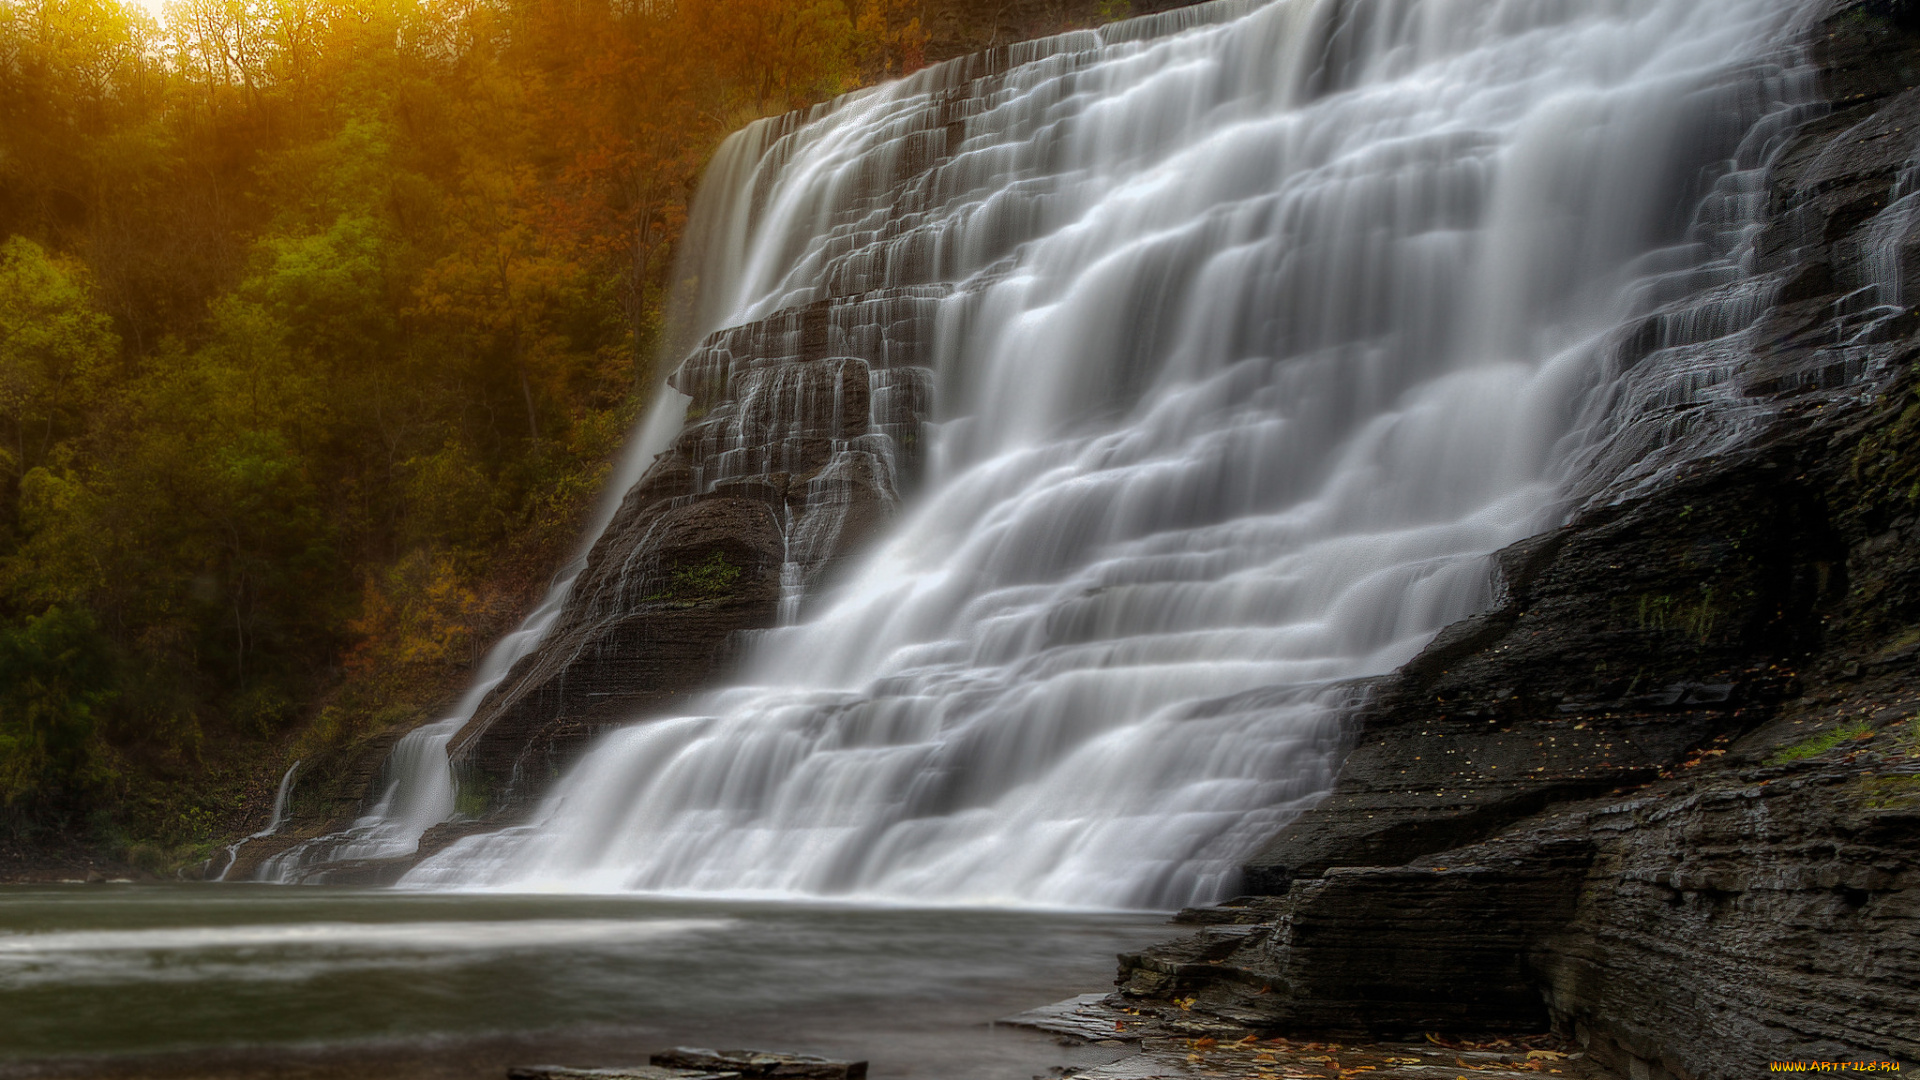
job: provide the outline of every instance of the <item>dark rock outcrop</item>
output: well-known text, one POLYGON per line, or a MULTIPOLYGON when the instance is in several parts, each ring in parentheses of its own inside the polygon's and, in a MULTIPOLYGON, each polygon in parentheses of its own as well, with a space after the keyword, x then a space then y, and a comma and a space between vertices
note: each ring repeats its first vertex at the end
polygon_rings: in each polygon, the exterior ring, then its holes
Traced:
POLYGON ((1796 685, 1786 665, 1803 650, 1816 601, 1842 587, 1844 555, 1810 502, 1809 481, 1788 463, 1745 459, 1632 505, 1603 508, 1576 523, 1500 553, 1505 601, 1492 611, 1450 628, 1396 677, 1377 686, 1372 702, 1352 719, 1354 744, 1332 795, 1290 825, 1249 862, 1250 887, 1282 892, 1288 881, 1340 865, 1386 865, 1476 840, 1551 803, 1654 779, 1696 747, 1742 734, 1796 685))
MULTIPOLYGON (((1150 1012, 1209 1016, 1258 1029, 1387 1032, 1558 1028, 1634 1080, 1750 1076, 1771 1061, 1920 1059, 1920 892, 1920 447, 1920 315, 1875 303, 1866 251, 1888 237, 1882 217, 1920 145, 1920 34, 1902 5, 1835 4, 1811 48, 1832 107, 1803 125, 1772 168, 1771 224, 1758 245, 1758 275, 1776 291, 1730 374, 1736 390, 1714 406, 1750 427, 1739 448, 1599 495, 1566 527, 1499 553, 1500 604, 1442 634, 1348 720, 1352 749, 1329 796, 1278 834, 1246 867, 1251 899, 1185 917, 1200 933, 1121 960, 1122 994, 1150 1012)), ((1648 328, 1621 341, 1623 366, 1646 362, 1673 334, 1648 328)), ((1893 235, 1903 266, 1918 267, 1906 234, 1893 235)))
POLYGON ((1121 960, 1122 991, 1139 1004, 1183 1000, 1194 1011, 1258 1029, 1380 1034, 1433 1030, 1562 1030, 1600 1060, 1633 1076, 1720 1077, 1764 1072, 1768 1061, 1913 1060, 1920 1056, 1920 1022, 1911 1006, 1920 981, 1916 840, 1920 840, 1920 739, 1909 698, 1897 707, 1902 724, 1821 758, 1779 765, 1730 768, 1707 768, 1615 798, 1561 804, 1483 841, 1391 866, 1342 866, 1294 883, 1285 895, 1245 901, 1228 913, 1235 921, 1121 960))

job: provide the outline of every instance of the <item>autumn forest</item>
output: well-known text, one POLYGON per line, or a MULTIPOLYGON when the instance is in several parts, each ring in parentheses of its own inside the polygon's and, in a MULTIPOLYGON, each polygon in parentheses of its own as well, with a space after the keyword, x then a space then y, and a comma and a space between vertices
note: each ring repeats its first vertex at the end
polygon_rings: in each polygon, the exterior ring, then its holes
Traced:
POLYGON ((545 583, 653 383, 677 237, 703 163, 724 135, 743 123, 923 64, 927 38, 912 0, 176 0, 159 20, 114 0, 0 0, 0 657, 0 836, 18 844, 74 836, 157 872, 186 863, 235 828, 291 757, 362 742, 421 718, 545 583))

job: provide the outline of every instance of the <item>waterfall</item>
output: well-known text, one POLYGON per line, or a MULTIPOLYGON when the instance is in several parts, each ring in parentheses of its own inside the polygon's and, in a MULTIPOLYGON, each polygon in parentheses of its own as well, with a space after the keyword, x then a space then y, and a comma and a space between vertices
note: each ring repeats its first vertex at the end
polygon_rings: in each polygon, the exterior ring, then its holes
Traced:
POLYGON ((1234 886, 1238 859, 1331 783, 1341 712, 1446 626, 1491 602, 1490 553, 1564 519, 1579 475, 1622 430, 1622 337, 1651 312, 1723 288, 1723 336, 1752 321, 1767 295, 1744 282, 1764 201, 1763 169, 1803 89, 1781 64, 1795 3, 1774 0, 1220 0, 1215 3, 954 63, 738 134, 708 177, 695 218, 698 332, 722 331, 842 297, 904 297, 921 320, 919 367, 938 403, 919 484, 886 537, 792 625, 763 634, 742 674, 677 717, 642 717, 608 734, 564 777, 525 826, 464 840, 417 867, 402 884, 1161 908, 1212 899, 1234 886))
POLYGON ((250 841, 274 835, 284 823, 289 799, 302 760, 297 758, 283 775, 278 785, 268 824, 263 828, 229 845, 224 849, 226 858, 220 871, 212 880, 222 881, 237 861, 239 850, 250 841))

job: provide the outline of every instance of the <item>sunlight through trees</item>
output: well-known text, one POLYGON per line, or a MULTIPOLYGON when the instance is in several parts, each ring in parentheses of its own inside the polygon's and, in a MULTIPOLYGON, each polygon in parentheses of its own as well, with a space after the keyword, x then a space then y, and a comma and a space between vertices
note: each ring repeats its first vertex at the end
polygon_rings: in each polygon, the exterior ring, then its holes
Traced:
POLYGON ((0 0, 0 452, 0 668, 27 673, 0 698, 0 825, 123 829, 180 844, 203 843, 208 811, 176 805, 173 779, 230 772, 284 744, 317 701, 337 705, 324 731, 335 742, 372 734, 393 703, 441 693, 550 567, 650 385, 676 240, 698 172, 720 137, 742 123, 919 66, 926 35, 900 0, 173 0, 161 17, 113 0, 0 0))

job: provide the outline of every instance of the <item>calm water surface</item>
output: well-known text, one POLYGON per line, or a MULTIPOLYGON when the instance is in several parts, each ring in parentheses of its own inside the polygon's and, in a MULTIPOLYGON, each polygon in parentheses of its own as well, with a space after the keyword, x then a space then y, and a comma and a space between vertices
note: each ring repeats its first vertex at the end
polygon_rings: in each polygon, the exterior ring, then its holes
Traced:
POLYGON ((565 896, 416 894, 303 887, 113 885, 0 889, 0 1076, 334 1076, 501 1076, 506 1065, 546 1059, 572 1064, 624 1064, 673 1044, 753 1045, 869 1058, 876 1077, 1029 1077, 1065 1062, 1068 1051, 1043 1036, 987 1024, 998 1016, 1110 985, 1116 953, 1169 935, 1161 915, 949 910, 565 896))

